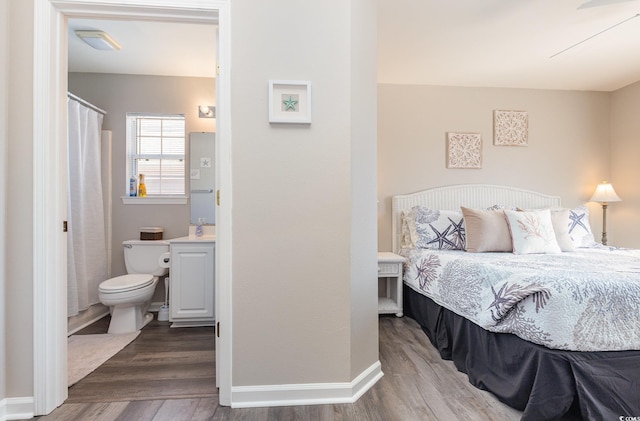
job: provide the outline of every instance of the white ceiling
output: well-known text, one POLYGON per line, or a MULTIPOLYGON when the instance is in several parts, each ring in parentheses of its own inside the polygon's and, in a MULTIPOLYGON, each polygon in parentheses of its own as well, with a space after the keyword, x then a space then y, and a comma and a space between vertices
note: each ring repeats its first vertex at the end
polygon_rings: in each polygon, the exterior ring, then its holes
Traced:
POLYGON ((640 11, 640 1, 634 0, 588 8, 577 9, 585 0, 379 0, 378 53, 378 81, 384 83, 394 83, 580 90, 611 91, 640 80, 640 17, 634 18, 640 11), (552 58, 553 55, 590 37, 592 38, 552 58), (629 18, 633 19, 599 35, 595 35, 629 18))
MULTIPOLYGON (((378 82, 385 83, 579 90, 612 91, 640 80, 640 0, 588 0, 600 6, 579 8, 585 0, 378 0, 378 82)), ((71 19, 69 25, 69 71, 195 76, 212 77, 215 73, 215 25, 71 19), (96 29, 106 31, 122 45, 122 50, 115 52, 98 51, 81 42, 73 32, 77 29, 96 29)))
POLYGON ((216 26, 203 24, 137 21, 94 20, 84 19, 69 19, 68 46, 69 72, 107 73, 201 77, 214 77, 216 62, 216 26), (74 31, 83 29, 100 30, 106 32, 122 46, 120 51, 105 51, 95 50, 77 37, 74 31))

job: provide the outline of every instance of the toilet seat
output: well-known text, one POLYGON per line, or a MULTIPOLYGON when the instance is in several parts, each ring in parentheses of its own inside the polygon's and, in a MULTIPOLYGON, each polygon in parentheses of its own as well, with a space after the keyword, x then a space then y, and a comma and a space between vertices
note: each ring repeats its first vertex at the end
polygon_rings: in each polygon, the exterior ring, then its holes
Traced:
POLYGON ((153 284, 154 276, 149 274, 127 274, 104 281, 99 285, 99 291, 103 293, 118 293, 130 291, 146 287, 153 284))

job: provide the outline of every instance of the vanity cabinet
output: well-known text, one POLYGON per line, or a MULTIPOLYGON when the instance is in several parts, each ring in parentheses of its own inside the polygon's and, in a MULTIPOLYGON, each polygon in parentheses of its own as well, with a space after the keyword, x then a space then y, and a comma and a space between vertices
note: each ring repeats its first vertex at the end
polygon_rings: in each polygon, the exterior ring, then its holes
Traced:
POLYGON ((169 319, 172 323, 171 327, 214 326, 215 316, 214 306, 215 302, 215 269, 214 265, 215 259, 215 241, 208 241, 200 239, 194 241, 185 236, 184 240, 177 239, 170 241, 170 280, 169 293, 170 315, 169 319))

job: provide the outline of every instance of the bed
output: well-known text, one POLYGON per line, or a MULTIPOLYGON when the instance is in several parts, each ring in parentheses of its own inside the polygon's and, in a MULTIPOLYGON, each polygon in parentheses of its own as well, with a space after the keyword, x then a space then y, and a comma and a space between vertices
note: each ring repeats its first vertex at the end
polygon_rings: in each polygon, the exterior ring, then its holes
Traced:
POLYGON ((522 420, 571 419, 621 419, 625 417, 640 417, 640 251, 616 249, 595 243, 589 225, 587 208, 563 209, 560 197, 504 186, 471 184, 435 188, 392 198, 392 249, 406 258, 404 281, 404 313, 418 322, 442 358, 452 360, 458 370, 467 374, 470 382, 478 388, 492 392, 500 401, 523 412, 522 420), (503 226, 491 225, 505 223, 511 240, 508 247, 501 243, 503 226), (423 235, 426 226, 431 232, 423 235))

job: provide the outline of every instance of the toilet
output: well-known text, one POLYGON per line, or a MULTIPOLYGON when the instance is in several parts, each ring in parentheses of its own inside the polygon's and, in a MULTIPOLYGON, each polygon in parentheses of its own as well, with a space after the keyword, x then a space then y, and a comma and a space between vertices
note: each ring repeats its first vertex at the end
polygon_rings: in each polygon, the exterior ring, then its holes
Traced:
POLYGON ((160 262, 169 251, 169 242, 162 240, 128 240, 123 242, 125 263, 127 275, 120 276, 103 281, 99 286, 99 301, 110 308, 111 318, 108 334, 128 333, 137 331, 153 320, 153 315, 147 311, 160 277, 168 273, 167 265, 160 262))

